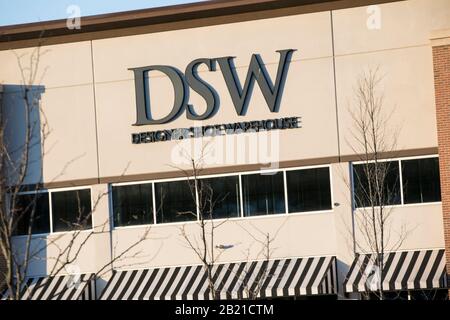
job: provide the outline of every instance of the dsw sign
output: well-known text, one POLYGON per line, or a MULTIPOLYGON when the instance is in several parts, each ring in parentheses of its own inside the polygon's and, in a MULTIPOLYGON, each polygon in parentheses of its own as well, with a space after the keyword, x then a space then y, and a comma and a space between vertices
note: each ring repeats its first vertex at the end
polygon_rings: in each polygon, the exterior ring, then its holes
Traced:
POLYGON ((214 88, 198 76, 197 70, 200 65, 205 64, 209 71, 215 71, 218 63, 235 109, 239 116, 245 115, 254 85, 256 81, 262 92, 270 112, 278 112, 282 93, 290 62, 294 49, 278 50, 280 55, 276 77, 274 82, 270 77, 259 54, 253 54, 250 63, 243 88, 235 71, 234 62, 234 57, 204 58, 194 60, 187 66, 184 74, 174 66, 158 65, 134 68, 130 68, 134 73, 135 82, 137 117, 135 125, 163 124, 172 121, 186 111, 187 118, 193 120, 202 120, 210 118, 216 113, 219 107, 219 98, 214 88), (149 97, 147 91, 149 78, 148 74, 152 71, 158 71, 164 73, 170 80, 173 86, 175 94, 173 105, 169 114, 161 119, 154 119, 151 112, 149 97), (206 101, 206 110, 201 114, 197 113, 193 105, 189 104, 189 87, 197 93, 206 101))

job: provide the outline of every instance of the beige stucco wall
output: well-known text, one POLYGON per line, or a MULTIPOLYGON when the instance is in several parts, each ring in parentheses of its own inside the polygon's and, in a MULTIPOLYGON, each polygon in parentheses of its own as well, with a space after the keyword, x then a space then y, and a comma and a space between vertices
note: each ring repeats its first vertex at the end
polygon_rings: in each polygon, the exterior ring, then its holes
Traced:
MULTIPOLYGON (((442 208, 441 204, 417 204, 401 207, 385 208, 386 214, 391 216, 388 219, 389 222, 385 229, 386 235, 389 240, 386 244, 386 251, 407 250, 413 250, 431 248, 442 248, 444 245, 444 237, 442 223, 442 208)), ((358 244, 357 251, 364 253, 373 250, 364 238, 365 234, 361 225, 360 221, 356 216, 355 221, 355 237, 358 244)), ((355 215, 361 214, 356 210, 355 215)))
MULTIPOLYGON (((134 132, 185 127, 289 116, 301 116, 304 120, 304 127, 300 130, 293 130, 289 133, 281 132, 280 158, 287 160, 321 157, 337 154, 337 144, 335 108, 334 100, 330 17, 328 11, 299 17, 287 17, 217 26, 93 41, 98 118, 100 166, 101 176, 119 176, 127 166, 127 173, 132 174, 167 171, 173 171, 171 155, 176 142, 158 143, 138 146, 130 144, 130 135, 134 132), (168 124, 136 127, 130 125, 136 121, 134 104, 135 98, 133 73, 126 68, 155 64, 172 65, 184 71, 189 62, 200 57, 236 56, 235 63, 239 77, 244 81, 252 53, 260 53, 273 80, 277 70, 279 55, 275 50, 297 48, 290 66, 279 114, 270 114, 260 90, 256 86, 245 117, 237 116, 220 70, 206 73, 202 68, 200 75, 215 88, 220 98, 220 109, 213 118, 198 123, 188 120, 184 114, 168 124), (117 148, 134 157, 117 157, 117 148), (321 143, 306 138, 310 136, 322 136, 321 143), (296 149, 283 141, 296 140, 296 149), (320 124, 313 121, 320 115, 320 124), (321 126, 329 128, 325 133, 321 126)), ((150 97, 156 119, 166 115, 173 99, 172 88, 167 78, 155 73, 150 80, 150 91, 156 93, 150 97)), ((204 100, 194 92, 191 92, 190 102, 200 110, 204 109, 204 100)), ((252 161, 241 160, 236 158, 233 164, 244 164, 252 161)), ((220 161, 214 166, 224 166, 220 161)), ((224 143, 218 140, 218 146, 224 143)))
MULTIPOLYGON (((201 72, 201 76, 213 85, 220 95, 220 112, 200 125, 296 116, 302 116, 302 128, 279 132, 279 160, 293 160, 337 156, 352 154, 350 133, 351 121, 348 110, 351 106, 357 75, 368 68, 378 66, 384 77, 383 86, 387 111, 393 110, 391 130, 400 130, 397 145, 399 149, 409 149, 437 147, 431 48, 428 39, 431 30, 450 27, 450 6, 447 0, 412 0, 380 5, 382 23, 380 30, 368 30, 366 26, 368 15, 365 7, 214 26, 43 47, 47 52, 40 61, 41 68, 49 67, 40 82, 45 88, 41 102, 52 130, 48 140, 42 169, 45 182, 115 176, 172 171, 174 142, 132 145, 130 135, 135 132, 192 126, 185 115, 166 125, 135 127, 135 99, 133 75, 127 68, 161 64, 171 65, 183 70, 192 59, 203 57, 237 56, 235 61, 240 79, 244 78, 252 53, 260 53, 273 79, 279 58, 275 50, 296 48, 289 71, 279 114, 270 114, 259 89, 256 85, 246 117, 237 117, 219 69, 215 72, 201 72)), ((333 201, 338 204, 331 212, 323 213, 238 219, 225 223, 217 233, 217 243, 234 245, 220 256, 221 261, 246 260, 246 250, 250 249, 250 258, 257 258, 257 247, 254 240, 245 230, 259 229, 272 234, 281 228, 275 241, 273 257, 320 255, 336 255, 346 268, 353 258, 351 229, 352 219, 348 186, 348 163, 332 164, 333 201)), ((114 263, 116 268, 162 266, 198 263, 192 251, 188 250, 180 234, 180 225, 161 225, 151 227, 150 239, 136 247, 142 256, 114 263)), ((399 249, 434 248, 443 246, 441 204, 402 207, 395 210, 393 224, 396 229, 406 221, 413 230, 399 249)), ((146 227, 114 229, 110 240, 107 230, 97 235, 77 262, 83 271, 92 272, 110 259, 111 250, 116 255, 138 238, 146 227)), ((167 79, 154 75, 151 79, 152 90, 160 94, 152 96, 153 110, 159 116, 166 114, 165 106, 171 105, 172 92, 167 79)), ((11 51, 0 51, 0 84, 20 85, 16 56, 11 51)), ((108 220, 110 209, 107 203, 95 210, 94 221, 108 220)), ((201 107, 204 102, 192 92, 190 102, 201 107)), ((45 273, 46 267, 40 261, 33 270, 36 274, 45 273)), ((238 159, 226 165, 258 162, 258 160, 238 159)), ((186 230, 193 233, 197 224, 187 223, 186 230)), ((19 55, 29 53, 31 49, 15 50, 19 55)), ((97 185, 100 190, 107 191, 107 185, 97 185)), ((224 163, 212 163, 220 168, 224 163)))
MULTIPOLYGON (((328 255, 333 255, 336 249, 334 223, 332 212, 327 213, 282 215, 276 217, 262 217, 235 219, 231 219, 225 222, 215 232, 215 243, 219 245, 232 246, 232 248, 222 250, 216 248, 216 253, 218 257, 218 262, 241 261, 260 259, 265 259, 264 253, 260 252, 266 247, 264 243, 268 233, 273 240, 270 244, 270 258, 328 255), (312 247, 311 243, 316 243, 312 247)), ((182 234, 183 230, 191 240, 196 239, 200 244, 200 225, 196 222, 192 223, 152 226, 149 235, 152 240, 143 243, 137 247, 136 251, 145 251, 149 256, 140 255, 134 262, 140 267, 199 264, 200 262, 182 234)), ((117 252, 122 252, 136 240, 138 236, 144 232, 143 227, 137 228, 120 228, 113 232, 113 244, 117 244, 117 252)), ((125 266, 128 263, 124 261, 115 265, 116 269, 125 266)))
MULTIPOLYGON (((303 128, 279 132, 281 142, 277 154, 278 160, 292 160, 335 156, 352 154, 350 107, 354 106, 354 91, 358 76, 367 69, 378 67, 384 78, 381 92, 384 96, 386 113, 394 109, 389 131, 399 130, 398 149, 437 147, 431 49, 428 38, 431 30, 450 27, 450 9, 446 0, 412 0, 379 5, 380 29, 370 30, 365 24, 371 16, 365 7, 315 13, 197 28, 42 47, 34 85, 42 85, 45 91, 41 96, 41 103, 51 130, 45 145, 45 158, 43 162, 43 181, 50 182, 167 171, 172 171, 172 154, 176 141, 135 146, 130 143, 130 133, 191 126, 185 115, 165 125, 131 126, 135 121, 135 99, 133 75, 127 68, 159 64, 175 66, 182 71, 192 59, 203 57, 236 56, 235 62, 239 76, 243 80, 252 54, 260 53, 273 79, 275 75, 279 55, 274 51, 289 48, 297 49, 293 56, 279 112, 275 114, 270 113, 257 85, 245 117, 237 117, 219 68, 216 72, 200 71, 201 76, 213 85, 220 97, 220 108, 215 117, 194 125, 214 124, 289 116, 301 116, 303 128), (333 42, 336 68, 334 76, 333 63, 333 42), (339 123, 339 145, 337 132, 339 123), (97 169, 97 147, 99 160, 97 169), (92 85, 95 78, 95 92, 92 85)), ((23 66, 27 67, 28 57, 36 48, 0 52, 0 82, 6 85, 16 85, 22 83, 17 59, 21 57, 23 66)), ((156 117, 167 114, 173 95, 169 80, 155 73, 151 75, 152 109, 156 117)), ((205 103, 195 92, 191 92, 190 102, 201 111, 205 103)), ((252 163, 259 161, 235 158, 233 162, 215 162, 212 166, 252 163)), ((225 143, 223 138, 217 138, 218 142, 225 143)))
MULTIPOLYGON (((89 273, 100 272, 101 275, 108 274, 112 253, 110 243, 109 199, 107 195, 108 185, 96 185, 91 187, 91 200, 93 208, 92 219, 92 229, 83 231, 71 232, 57 232, 47 236, 43 235, 32 235, 29 256, 30 261, 29 266, 29 275, 37 275, 41 276, 49 273, 54 274, 58 272, 62 274, 77 272, 89 273)), ((16 258, 23 259, 25 254, 23 250, 27 241, 27 236, 17 236, 14 239, 17 250, 16 258)), ((24 266, 23 262, 19 263, 24 266)))
MULTIPOLYGON (((94 99, 90 50, 90 42, 81 42, 35 48, 19 49, 11 51, 0 51, 0 83, 5 87, 5 99, 11 112, 15 114, 19 110, 23 110, 22 90, 20 86, 25 85, 40 92, 39 97, 39 103, 41 107, 40 124, 44 134, 40 133, 44 148, 42 152, 44 158, 38 157, 32 165, 42 168, 31 173, 33 177, 26 182, 35 183, 37 179, 46 182, 50 182, 92 178, 97 176, 96 137, 94 99)), ((12 128, 12 136, 15 137, 16 129, 12 128)), ((29 104, 35 106, 29 98, 29 104)), ((12 126, 12 122, 6 126, 12 126)))
POLYGON ((402 1, 378 6, 380 17, 380 29, 368 29, 366 25, 368 15, 366 7, 333 11, 335 43, 337 95, 338 99, 341 141, 341 154, 352 154, 352 139, 350 126, 351 120, 348 109, 354 102, 356 81, 361 73, 378 68, 383 80, 379 91, 384 97, 384 108, 387 115, 392 114, 387 132, 398 133, 397 149, 405 149, 437 146, 437 139, 435 117, 432 55, 429 37, 431 31, 448 27, 450 19, 450 11, 448 1, 437 1, 402 1))

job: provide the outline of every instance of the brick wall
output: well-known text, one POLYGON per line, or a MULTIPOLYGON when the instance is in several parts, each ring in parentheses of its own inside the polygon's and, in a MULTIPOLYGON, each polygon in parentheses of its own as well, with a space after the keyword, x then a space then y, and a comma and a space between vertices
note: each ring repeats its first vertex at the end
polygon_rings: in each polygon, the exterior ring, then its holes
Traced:
POLYGON ((432 40, 432 45, 434 72, 435 92, 436 112, 438 136, 441 188, 444 232, 447 267, 447 277, 449 281, 450 263, 450 32, 447 31, 448 38, 443 36, 441 31, 440 36, 432 40))

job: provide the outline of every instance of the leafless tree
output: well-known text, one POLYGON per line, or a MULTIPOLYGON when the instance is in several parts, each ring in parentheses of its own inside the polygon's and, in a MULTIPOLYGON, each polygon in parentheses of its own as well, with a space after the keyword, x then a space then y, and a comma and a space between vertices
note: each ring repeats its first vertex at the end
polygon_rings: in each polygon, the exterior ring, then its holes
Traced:
MULTIPOLYGON (((247 262, 254 260, 258 260, 266 262, 264 263, 257 277, 251 284, 244 280, 249 278, 250 272, 248 267, 244 269, 243 276, 245 296, 249 299, 254 300, 259 299, 261 295, 261 291, 264 284, 276 275, 271 274, 268 266, 269 262, 273 257, 275 250, 274 243, 277 238, 279 233, 282 229, 287 221, 284 217, 278 228, 272 233, 261 230, 253 224, 249 224, 254 231, 250 231, 248 227, 240 226, 249 236, 253 241, 252 245, 257 245, 256 256, 252 258, 250 253, 251 249, 250 247, 246 249, 247 262)), ((250 266, 248 262, 246 266, 250 266)))
MULTIPOLYGON (((213 268, 218 262, 225 249, 229 246, 217 243, 215 236, 218 229, 227 223, 230 223, 233 219, 221 219, 217 222, 217 216, 215 216, 215 210, 222 202, 226 200, 229 194, 225 193, 219 193, 213 189, 208 180, 201 177, 203 170, 204 159, 208 153, 209 143, 206 143, 203 147, 198 158, 194 159, 190 152, 183 150, 183 154, 185 158, 190 164, 189 169, 175 167, 181 171, 186 178, 189 187, 191 200, 195 203, 195 211, 184 211, 176 213, 179 215, 189 215, 195 218, 199 233, 189 231, 184 223, 180 228, 180 233, 187 245, 187 247, 195 253, 207 274, 208 288, 208 292, 211 299, 220 299, 218 288, 221 284, 214 280, 213 268)), ((272 255, 272 245, 278 233, 282 226, 273 234, 264 232, 253 226, 256 232, 251 231, 240 223, 233 221, 253 239, 251 245, 258 245, 256 257, 252 256, 250 260, 250 247, 243 253, 247 255, 247 262, 254 260, 269 260, 272 255)), ((250 271, 246 267, 241 274, 237 275, 242 283, 244 291, 240 298, 245 298, 255 299, 259 296, 261 288, 264 282, 270 275, 267 269, 261 271, 258 278, 251 285, 245 281, 250 277, 250 271)))
MULTIPOLYGON (((39 216, 39 210, 37 205, 41 192, 45 189, 43 185, 35 180, 42 181, 42 177, 36 178, 32 182, 28 181, 31 169, 35 162, 44 158, 45 152, 45 143, 51 131, 39 98, 40 93, 40 84, 45 73, 39 70, 40 60, 44 52, 39 44, 29 53, 16 55, 22 83, 15 85, 16 90, 13 110, 5 111, 12 106, 6 106, 4 97, 0 96, 0 258, 4 259, 5 266, 4 271, 0 269, 0 279, 4 278, 4 299, 19 300, 26 287, 26 281, 29 275, 31 264, 42 259, 42 253, 55 252, 52 256, 45 256, 46 261, 52 262, 47 272, 48 276, 57 276, 65 273, 67 267, 74 263, 82 254, 89 240, 97 234, 107 232, 109 225, 108 220, 91 227, 91 219, 102 199, 108 196, 108 192, 101 192, 95 196, 90 208, 84 208, 78 192, 77 199, 76 217, 69 221, 58 221, 64 224, 69 232, 50 236, 33 234, 33 227, 39 216), (23 115, 20 121, 20 128, 12 127, 18 125, 8 122, 11 112, 23 115), (19 143, 11 141, 11 132, 17 135, 17 130, 24 130, 19 143), (26 204, 23 200, 24 191, 27 195, 26 204), (22 236, 17 238, 19 230, 22 236)), ((148 227, 139 238, 129 246, 120 252, 116 253, 113 258, 97 270, 97 277, 109 270, 113 263, 137 255, 131 253, 139 244, 148 238, 150 230, 148 227)), ((63 164, 62 172, 72 163, 63 164)))
POLYGON ((204 268, 207 275, 209 294, 211 299, 217 299, 217 288, 213 278, 213 268, 223 251, 215 242, 215 231, 228 221, 228 218, 217 223, 214 219, 214 211, 218 204, 228 196, 227 194, 215 194, 213 189, 209 183, 204 179, 200 178, 203 168, 203 161, 209 144, 205 144, 198 159, 196 159, 184 150, 184 155, 190 164, 189 170, 177 167, 183 174, 189 187, 190 197, 195 207, 195 211, 184 211, 176 213, 179 215, 188 215, 197 220, 197 225, 199 229, 199 233, 190 233, 186 228, 184 223, 180 228, 180 233, 187 245, 196 255, 204 268))
POLYGON ((358 170, 353 169, 353 185, 348 181, 348 186, 353 195, 354 225, 354 250, 363 254, 373 254, 374 260, 370 262, 375 267, 366 284, 367 290, 366 295, 372 293, 379 299, 384 300, 383 285, 384 275, 383 271, 386 253, 397 250, 408 235, 408 231, 404 226, 394 232, 392 228, 392 215, 395 209, 392 204, 397 203, 400 196, 400 185, 399 176, 393 171, 399 169, 393 166, 391 162, 385 160, 386 156, 394 157, 397 144, 398 132, 390 126, 391 113, 387 112, 381 87, 383 78, 378 68, 363 73, 358 80, 355 95, 355 103, 349 109, 353 122, 351 130, 351 140, 347 141, 354 154, 358 156, 358 170))

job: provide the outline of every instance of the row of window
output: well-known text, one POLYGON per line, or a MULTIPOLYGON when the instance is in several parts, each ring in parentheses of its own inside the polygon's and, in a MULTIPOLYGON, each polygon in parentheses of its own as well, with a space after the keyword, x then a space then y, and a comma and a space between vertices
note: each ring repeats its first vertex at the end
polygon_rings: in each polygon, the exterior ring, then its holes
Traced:
POLYGON ((79 189, 81 190, 43 192, 19 195, 16 201, 16 214, 19 218, 15 232, 18 235, 28 234, 29 222, 32 217, 33 221, 32 233, 38 234, 45 233, 77 230, 92 229, 91 204, 91 194, 90 189, 79 189))
MULTIPOLYGON (((332 206, 330 171, 327 165, 323 167, 279 171, 268 174, 243 174, 199 179, 195 187, 193 180, 183 180, 122 185, 112 185, 111 190, 111 197, 113 221, 115 227, 147 224, 180 222, 196 220, 200 211, 208 218, 219 219, 329 210, 332 206)), ((353 164, 353 183, 355 207, 369 207, 381 201, 387 205, 433 202, 440 201, 440 189, 438 157, 420 159, 388 161, 372 164, 353 164), (375 192, 372 187, 374 179, 381 179, 380 183, 383 187, 375 192)), ((93 228, 91 214, 92 209, 90 188, 65 191, 53 191, 20 195, 17 200, 19 213, 22 218, 18 223, 17 234, 27 234, 30 213, 34 211, 33 233, 49 233, 93 228)))
POLYGON ((377 206, 381 203, 386 205, 412 204, 416 203, 437 202, 441 201, 440 181, 439 170, 439 162, 437 157, 430 158, 388 161, 379 162, 375 165, 374 163, 353 165, 353 174, 354 200, 356 208, 365 207, 377 206), (383 187, 373 187, 378 184, 383 187))
MULTIPOLYGON (((214 205, 212 212, 212 218, 227 218, 312 211, 329 210, 332 206, 329 167, 282 171, 270 175, 250 174, 201 179, 198 188, 202 190, 211 190, 211 196, 207 197, 214 205), (242 190, 242 209, 240 202, 240 190, 242 190)), ((366 164, 353 164, 353 178, 354 202, 356 208, 379 205, 380 201, 385 205, 391 205, 436 202, 441 201, 438 157, 416 159, 388 161, 366 164), (373 188, 376 179, 381 180, 382 188, 373 188)), ((160 223, 177 222, 195 220, 197 207, 193 195, 191 182, 185 180, 168 182, 120 186, 113 186, 113 210, 115 227, 141 224, 160 223), (155 204, 150 196, 154 187, 155 204)))
POLYGON ((328 167, 283 171, 267 174, 248 174, 199 179, 196 187, 192 180, 185 180, 114 186, 112 188, 112 201, 114 222, 114 226, 124 226, 156 223, 164 223, 188 221, 196 220, 199 210, 208 218, 219 219, 300 212, 324 210, 331 209, 330 173, 328 167), (288 200, 286 209, 286 195, 288 200))

